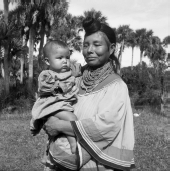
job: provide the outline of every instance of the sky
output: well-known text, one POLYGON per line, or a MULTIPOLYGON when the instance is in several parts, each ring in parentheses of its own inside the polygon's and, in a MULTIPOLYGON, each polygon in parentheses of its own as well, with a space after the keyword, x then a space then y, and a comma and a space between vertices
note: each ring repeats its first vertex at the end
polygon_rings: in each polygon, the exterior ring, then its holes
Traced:
POLYGON ((135 30, 136 29, 143 28, 152 29, 156 35, 160 37, 162 39, 166 36, 170 34, 170 1, 168 0, 69 0, 69 12, 74 15, 82 15, 84 12, 93 8, 98 11, 101 11, 103 15, 107 17, 109 25, 112 27, 117 27, 121 25, 126 25, 124 24, 130 25, 131 28, 135 30))
MULTIPOLYGON (((158 36, 162 41, 165 36, 170 35, 170 0, 69 0, 69 8, 68 12, 74 15, 83 15, 84 11, 91 10, 93 7, 97 11, 101 11, 104 16, 107 17, 107 21, 111 27, 118 27, 121 25, 128 25, 134 30, 144 28, 148 30, 152 29, 155 36, 158 36)), ((131 57, 132 55, 131 48, 126 48, 123 53, 122 62, 122 67, 131 65, 131 57)), ((138 48, 135 48, 134 55, 134 65, 138 65, 140 58, 140 52, 138 48)), ((78 53, 74 53, 74 58, 79 60, 80 63, 83 63, 83 56, 78 53)), ((0 0, 0 9, 3 10, 3 0, 0 0)), ((149 60, 146 58, 142 59, 149 64, 149 60)), ((170 47, 168 47, 167 51, 170 52, 170 47)))
MULTIPOLYGON (((111 27, 118 27, 121 25, 128 25, 134 30, 138 29, 145 28, 148 30, 152 29, 154 33, 154 35, 159 37, 162 41, 166 36, 170 35, 170 0, 69 0, 69 8, 68 12, 74 15, 83 15, 84 11, 87 11, 92 9, 93 8, 97 11, 101 11, 103 15, 107 17, 107 21, 111 27)), ((132 52, 131 48, 125 48, 122 58, 122 67, 130 66, 131 64, 131 60, 132 52)), ((140 52, 138 48, 135 48, 134 53, 134 65, 138 64, 140 60, 140 52)), ((146 57, 142 59, 149 65, 150 63, 149 61, 146 57)), ((78 59, 80 55, 81 54, 77 53, 75 55, 75 59, 78 59)), ((81 63, 83 63, 83 58, 81 55, 81 63)), ((170 52, 170 47, 168 47, 167 51, 170 52)))

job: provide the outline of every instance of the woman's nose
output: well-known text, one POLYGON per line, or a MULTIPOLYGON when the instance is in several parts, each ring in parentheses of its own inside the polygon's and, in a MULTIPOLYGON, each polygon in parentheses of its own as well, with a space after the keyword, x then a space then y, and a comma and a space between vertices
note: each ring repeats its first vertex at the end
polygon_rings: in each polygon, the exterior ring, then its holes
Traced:
POLYGON ((92 53, 93 51, 93 47, 94 46, 90 45, 87 51, 88 53, 92 53))

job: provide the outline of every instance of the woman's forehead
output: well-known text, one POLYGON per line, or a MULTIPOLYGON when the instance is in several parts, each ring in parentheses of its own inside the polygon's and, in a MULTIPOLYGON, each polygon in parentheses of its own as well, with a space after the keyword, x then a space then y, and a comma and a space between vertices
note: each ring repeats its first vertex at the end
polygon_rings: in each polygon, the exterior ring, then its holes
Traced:
POLYGON ((88 40, 95 41, 104 41, 104 34, 103 36, 102 32, 98 32, 100 31, 97 32, 87 36, 86 35, 84 41, 90 41, 88 40))

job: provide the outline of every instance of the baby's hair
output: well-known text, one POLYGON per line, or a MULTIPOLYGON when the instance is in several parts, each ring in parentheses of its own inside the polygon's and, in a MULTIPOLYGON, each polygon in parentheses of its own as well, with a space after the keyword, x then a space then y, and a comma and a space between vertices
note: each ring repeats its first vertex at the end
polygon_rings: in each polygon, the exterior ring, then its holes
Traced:
POLYGON ((47 54, 51 53, 49 51, 52 46, 56 46, 64 48, 68 48, 67 44, 59 40, 50 40, 50 41, 46 43, 43 49, 44 58, 45 57, 49 55, 47 54))

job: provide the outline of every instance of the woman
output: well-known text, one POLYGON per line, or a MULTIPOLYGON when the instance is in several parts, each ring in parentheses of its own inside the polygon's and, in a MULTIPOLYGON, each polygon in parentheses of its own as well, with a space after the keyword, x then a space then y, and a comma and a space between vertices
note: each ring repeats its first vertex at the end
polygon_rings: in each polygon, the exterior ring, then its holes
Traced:
POLYGON ((122 80, 116 72, 119 66, 114 54, 116 43, 116 37, 114 31, 108 26, 90 18, 88 18, 83 21, 83 26, 86 33, 85 36, 83 50, 83 54, 87 64, 84 69, 83 74, 79 82, 79 90, 78 101, 74 109, 74 113, 77 117, 79 121, 68 121, 58 120, 55 118, 51 117, 45 125, 45 129, 48 134, 55 136, 61 133, 76 137, 79 143, 90 155, 91 159, 82 153, 82 160, 81 171, 101 171, 130 170, 134 165, 133 149, 134 145, 134 136, 133 117, 127 86, 122 80))

